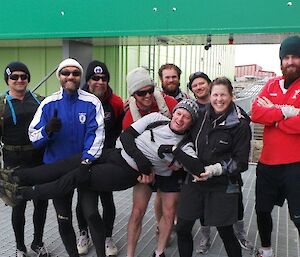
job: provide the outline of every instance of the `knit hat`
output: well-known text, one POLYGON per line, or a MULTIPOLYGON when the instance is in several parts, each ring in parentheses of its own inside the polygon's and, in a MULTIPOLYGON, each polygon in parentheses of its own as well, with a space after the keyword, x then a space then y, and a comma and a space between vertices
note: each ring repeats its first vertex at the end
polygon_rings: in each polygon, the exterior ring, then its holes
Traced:
POLYGON ((106 67, 105 63, 95 60, 91 62, 90 62, 87 68, 86 72, 86 76, 85 77, 87 82, 94 74, 103 74, 107 77, 107 81, 108 83, 110 79, 110 75, 107 66, 106 67))
POLYGON ((127 74, 127 85, 129 94, 132 95, 137 91, 147 86, 155 86, 155 84, 149 74, 148 70, 142 67, 139 67, 131 71, 127 74))
POLYGON ((16 61, 9 63, 6 67, 4 71, 4 79, 7 85, 8 85, 8 76, 12 74, 12 72, 17 71, 22 71, 26 74, 28 75, 28 82, 30 82, 30 73, 27 66, 23 63, 21 62, 16 61))
POLYGON ((211 82, 211 81, 207 74, 204 73, 200 71, 197 72, 193 73, 192 73, 189 78, 189 81, 187 85, 190 90, 192 91, 192 85, 193 81, 197 78, 201 78, 205 79, 208 83, 209 85, 211 82))
POLYGON ((177 109, 182 108, 186 110, 190 113, 192 117, 193 123, 197 120, 199 111, 199 106, 195 100, 189 99, 184 99, 181 101, 174 107, 173 112, 174 113, 177 109))
POLYGON ((59 78, 60 72, 63 68, 71 66, 73 67, 77 67, 81 72, 81 74, 83 73, 83 69, 81 65, 80 66, 79 62, 74 59, 70 58, 66 58, 68 59, 63 60, 59 65, 56 71, 56 75, 59 80, 59 78))
POLYGON ((300 57, 300 37, 298 36, 290 36, 292 37, 288 37, 282 41, 279 52, 279 56, 281 60, 287 55, 294 55, 300 57))

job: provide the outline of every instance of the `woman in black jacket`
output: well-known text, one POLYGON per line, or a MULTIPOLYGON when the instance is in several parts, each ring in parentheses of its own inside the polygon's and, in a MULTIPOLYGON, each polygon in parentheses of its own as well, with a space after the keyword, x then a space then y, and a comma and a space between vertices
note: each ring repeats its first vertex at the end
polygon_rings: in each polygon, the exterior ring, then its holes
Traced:
POLYGON ((234 234, 233 225, 238 219, 238 199, 241 183, 241 177, 240 173, 248 169, 248 159, 250 150, 251 130, 249 125, 250 120, 244 111, 233 103, 232 86, 230 81, 225 76, 214 80, 211 85, 211 94, 210 103, 206 107, 199 115, 199 119, 191 131, 192 140, 194 141, 198 157, 203 161, 205 168, 205 172, 198 176, 189 175, 182 190, 179 203, 177 229, 179 253, 181 257, 188 257, 192 256, 193 248, 192 228, 196 220, 200 218, 202 224, 210 226, 216 226, 220 236, 222 239, 227 253, 229 257, 242 257, 241 248, 237 239, 234 234))

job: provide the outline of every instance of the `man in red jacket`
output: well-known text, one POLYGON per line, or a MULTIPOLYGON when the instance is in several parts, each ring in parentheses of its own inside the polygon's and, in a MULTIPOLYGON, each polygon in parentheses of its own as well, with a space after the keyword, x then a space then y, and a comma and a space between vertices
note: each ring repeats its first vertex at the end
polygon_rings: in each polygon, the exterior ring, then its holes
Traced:
MULTIPOLYGON (((164 257, 164 251, 167 240, 171 232, 175 215, 177 199, 179 194, 179 190, 181 179, 177 172, 175 175, 169 176, 167 180, 155 174, 155 183, 151 184, 153 177, 153 173, 149 176, 144 175, 140 177, 139 182, 133 189, 133 205, 131 215, 128 223, 127 238, 127 257, 133 257, 135 252, 136 245, 140 235, 142 227, 142 220, 147 208, 152 192, 153 187, 154 188, 162 191, 163 207, 163 216, 159 224, 160 233, 156 250, 153 254, 154 257, 159 256, 164 257)), ((153 112, 159 112, 168 117, 170 117, 174 107, 178 104, 174 98, 164 94, 155 89, 156 87, 148 72, 145 68, 139 67, 128 73, 127 80, 128 91, 131 96, 129 100, 129 108, 125 114, 123 121, 123 130, 130 126, 133 122, 146 115, 153 112)))
POLYGON ((271 214, 274 205, 282 206, 285 199, 287 199, 291 219, 294 223, 299 233, 300 225, 300 204, 298 199, 300 194, 300 152, 299 148, 300 142, 300 56, 300 36, 293 36, 285 39, 281 44, 279 54, 281 62, 282 77, 277 77, 269 80, 253 104, 252 109, 252 118, 253 122, 264 124, 263 145, 262 153, 257 168, 256 193, 256 208, 258 228, 261 240, 261 247, 257 256, 260 257, 273 257, 274 253, 271 247, 272 219, 271 214))

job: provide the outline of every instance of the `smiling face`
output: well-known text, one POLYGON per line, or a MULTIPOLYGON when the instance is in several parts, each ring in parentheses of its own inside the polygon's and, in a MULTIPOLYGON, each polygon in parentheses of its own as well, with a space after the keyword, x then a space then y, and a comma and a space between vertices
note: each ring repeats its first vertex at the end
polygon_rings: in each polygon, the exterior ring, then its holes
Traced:
POLYGON ((28 75, 22 71, 15 71, 13 72, 8 77, 8 81, 7 81, 9 88, 10 93, 11 95, 20 94, 20 93, 22 94, 26 92, 26 89, 28 85, 28 75))
POLYGON ((194 79, 191 85, 191 89, 195 96, 199 102, 204 104, 209 102, 210 90, 210 86, 207 80, 201 77, 197 77, 199 78, 194 79))
POLYGON ((215 113, 220 114, 225 113, 232 101, 232 96, 230 92, 229 91, 227 86, 223 84, 214 84, 211 89, 210 102, 215 112, 215 113))
POLYGON ((155 101, 154 100, 154 96, 153 91, 154 93, 154 87, 152 86, 146 86, 142 88, 134 93, 133 95, 136 100, 136 103, 139 109, 143 110, 147 110, 151 108, 155 101))
POLYGON ((68 67, 64 67, 59 73, 59 78, 61 85, 65 91, 71 94, 73 93, 79 88, 80 84, 81 76, 81 72, 77 67, 71 66, 66 66, 68 67))
POLYGON ((179 85, 179 76, 176 70, 172 68, 167 68, 163 70, 162 71, 162 75, 160 79, 161 79, 162 86, 163 90, 167 93, 172 93, 176 91, 178 89, 179 85))
POLYGON ((182 133, 181 134, 188 130, 191 126, 193 122, 192 116, 190 112, 183 108, 180 108, 176 109, 172 116, 172 117, 170 124, 170 129, 178 133, 182 133))

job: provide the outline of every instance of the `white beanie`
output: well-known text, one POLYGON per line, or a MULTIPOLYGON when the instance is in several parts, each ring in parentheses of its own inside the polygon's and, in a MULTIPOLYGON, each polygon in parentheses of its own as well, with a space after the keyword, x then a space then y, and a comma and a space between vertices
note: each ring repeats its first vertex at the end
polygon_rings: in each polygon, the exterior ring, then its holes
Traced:
POLYGON ((59 76, 60 72, 63 68, 72 66, 73 67, 78 67, 76 68, 80 69, 82 75, 83 71, 83 69, 81 65, 80 66, 79 62, 74 59, 70 58, 66 58, 68 59, 63 60, 59 65, 56 71, 56 75, 59 80, 59 76))
POLYGON ((151 78, 149 73, 148 70, 142 67, 139 67, 131 71, 127 74, 127 85, 129 94, 132 95, 137 91, 147 86, 155 86, 155 84, 151 78))

